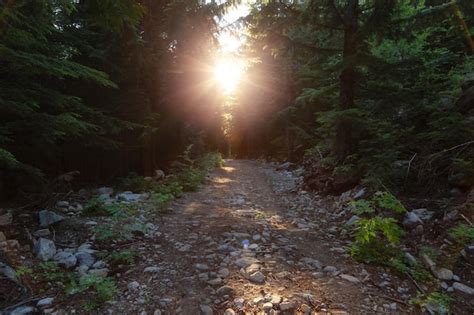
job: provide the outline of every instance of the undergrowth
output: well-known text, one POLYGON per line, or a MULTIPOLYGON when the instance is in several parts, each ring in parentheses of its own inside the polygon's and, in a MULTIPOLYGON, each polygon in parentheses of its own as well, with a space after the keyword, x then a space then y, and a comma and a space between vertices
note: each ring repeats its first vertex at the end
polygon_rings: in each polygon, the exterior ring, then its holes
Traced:
POLYGON ((376 192, 371 199, 367 200, 363 199, 349 203, 355 214, 367 216, 356 221, 355 241, 350 250, 352 256, 358 260, 368 262, 386 263, 388 259, 393 257, 398 252, 397 247, 404 232, 399 226, 396 219, 392 217, 386 217, 383 211, 388 211, 396 214, 400 214, 406 212, 405 208, 397 198, 388 192, 376 192))

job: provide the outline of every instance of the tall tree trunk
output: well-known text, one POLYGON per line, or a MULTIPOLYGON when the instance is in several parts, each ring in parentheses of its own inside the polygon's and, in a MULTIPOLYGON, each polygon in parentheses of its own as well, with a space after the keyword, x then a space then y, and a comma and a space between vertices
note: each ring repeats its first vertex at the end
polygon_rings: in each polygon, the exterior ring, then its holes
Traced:
MULTIPOLYGON (((344 36, 343 59, 344 68, 340 75, 340 99, 339 110, 343 111, 354 107, 355 66, 354 62, 357 51, 356 34, 358 26, 358 11, 359 9, 358 0, 350 0, 347 7, 343 18, 344 20, 344 36)), ((336 136, 334 149, 339 161, 342 161, 353 152, 354 146, 352 139, 352 125, 350 117, 344 116, 340 117, 336 123, 336 136)))

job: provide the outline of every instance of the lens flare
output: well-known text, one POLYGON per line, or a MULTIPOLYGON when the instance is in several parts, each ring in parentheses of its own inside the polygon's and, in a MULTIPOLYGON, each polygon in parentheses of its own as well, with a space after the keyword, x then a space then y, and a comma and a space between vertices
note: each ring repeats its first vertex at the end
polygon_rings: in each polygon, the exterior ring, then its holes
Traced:
POLYGON ((226 94, 230 94, 234 93, 240 81, 243 71, 243 65, 240 61, 233 58, 225 59, 218 60, 214 66, 214 77, 217 83, 221 86, 223 90, 226 94))

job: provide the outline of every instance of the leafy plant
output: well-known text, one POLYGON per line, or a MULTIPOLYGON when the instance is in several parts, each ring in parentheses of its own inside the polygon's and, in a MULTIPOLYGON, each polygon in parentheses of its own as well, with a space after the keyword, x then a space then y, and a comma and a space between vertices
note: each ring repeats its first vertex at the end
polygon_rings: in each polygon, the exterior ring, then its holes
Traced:
POLYGON ((15 272, 16 276, 21 277, 25 275, 29 275, 33 273, 33 269, 29 267, 25 266, 20 266, 16 268, 15 272))
POLYGON ((377 209, 382 210, 387 210, 392 211, 396 213, 402 213, 406 212, 406 208, 403 205, 395 196, 388 192, 377 191, 370 200, 362 199, 354 201, 349 202, 349 205, 353 207, 353 212, 360 215, 365 214, 370 214, 375 213, 377 209))
POLYGON ((358 200, 352 201, 348 204, 354 208, 353 212, 359 215, 366 214, 370 214, 375 212, 375 208, 373 207, 373 203, 370 201, 365 199, 362 199, 358 200))
POLYGON ((463 245, 464 245, 469 242, 474 240, 474 227, 470 227, 465 224, 459 224, 451 229, 449 232, 450 237, 455 240, 458 244, 463 245))
POLYGON ((115 204, 105 204, 103 200, 102 200, 98 197, 94 197, 90 199, 89 199, 84 206, 84 209, 83 214, 86 215, 93 215, 97 216, 106 215, 116 215, 120 210, 121 209, 119 205, 115 204))
POLYGON ((56 262, 41 262, 38 266, 41 272, 40 275, 46 279, 48 281, 59 281, 64 282, 67 278, 69 275, 61 268, 60 268, 56 262))
POLYGON ((137 253, 135 251, 129 250, 125 250, 121 251, 115 251, 102 255, 103 259, 111 265, 132 265, 137 257, 137 253))
POLYGON ((66 287, 66 293, 69 295, 74 295, 88 291, 92 293, 92 302, 93 303, 89 302, 87 307, 95 308, 94 307, 112 299, 118 293, 118 289, 115 282, 112 278, 108 277, 99 277, 95 275, 87 275, 80 278, 79 281, 75 280, 71 280, 66 287))
POLYGON ((398 254, 396 257, 393 257, 386 262, 386 265, 400 275, 404 275, 408 274, 416 280, 422 282, 432 282, 433 278, 430 272, 423 267, 419 262, 414 263, 409 261, 404 257, 398 254))
POLYGON ((420 295, 410 301, 412 304, 417 305, 423 310, 426 310, 428 305, 430 306, 430 309, 434 309, 435 312, 441 314, 451 314, 450 309, 450 305, 454 299, 444 293, 438 292, 432 292, 426 296, 420 295))
POLYGON ((121 225, 116 222, 114 223, 108 223, 102 224, 95 226, 93 230, 97 240, 101 241, 105 241, 114 240, 119 241, 132 240, 133 236, 132 232, 128 229, 126 225, 121 225))
POLYGON ((117 188, 120 190, 131 191, 137 193, 153 190, 153 188, 157 183, 153 181, 147 181, 144 177, 132 172, 127 175, 128 176, 122 177, 117 179, 117 188))
POLYGON ((436 262, 440 253, 439 250, 430 246, 425 246, 427 245, 420 247, 420 254, 424 254, 426 255, 434 261, 436 262))
POLYGON ((396 220, 392 218, 385 218, 378 216, 368 219, 361 219, 356 222, 357 228, 355 236, 355 241, 351 248, 351 254, 356 259, 368 262, 376 262, 381 263, 385 262, 387 258, 392 257, 397 253, 396 247, 399 243, 400 237, 405 233, 398 225, 396 220))
POLYGON ((383 192, 379 191, 374 194, 374 195, 372 199, 375 204, 379 207, 385 210, 388 210, 393 211, 397 213, 405 213, 406 209, 403 205, 395 196, 388 192, 383 192))
POLYGON ((175 198, 176 197, 172 194, 168 193, 165 194, 161 193, 153 193, 151 197, 151 199, 153 203, 157 208, 159 212, 163 212, 175 198))

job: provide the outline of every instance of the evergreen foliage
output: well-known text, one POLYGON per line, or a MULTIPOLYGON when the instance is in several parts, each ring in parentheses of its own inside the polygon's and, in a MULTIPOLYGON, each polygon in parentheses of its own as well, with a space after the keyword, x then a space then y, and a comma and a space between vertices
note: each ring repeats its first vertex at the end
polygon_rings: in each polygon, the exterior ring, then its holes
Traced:
MULTIPOLYGON (((464 88, 471 86, 473 73, 472 40, 460 19, 467 25, 474 25, 474 5, 468 0, 450 4, 443 1, 364 1, 366 2, 314 0, 299 3, 287 2, 258 2, 247 21, 251 38, 247 51, 261 61, 249 70, 277 76, 272 83, 264 86, 272 88, 266 99, 275 104, 270 113, 262 111, 261 117, 277 117, 263 124, 262 131, 247 142, 268 143, 257 154, 273 155, 282 159, 299 160, 306 151, 306 158, 338 177, 360 177, 369 184, 379 189, 385 186, 398 190, 422 186, 428 190, 441 181, 463 188, 473 184, 468 180, 473 172, 473 146, 472 109, 461 109, 458 104, 464 88), (351 5, 358 5, 356 17, 352 16, 351 5), (281 98, 277 91, 288 91, 285 98, 281 98)), ((240 101, 243 105, 263 92, 250 88, 251 96, 242 96, 240 101)), ((256 121, 243 111, 235 121, 256 121)))

